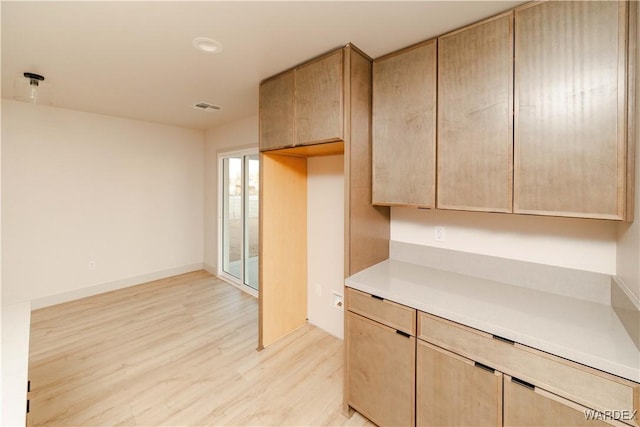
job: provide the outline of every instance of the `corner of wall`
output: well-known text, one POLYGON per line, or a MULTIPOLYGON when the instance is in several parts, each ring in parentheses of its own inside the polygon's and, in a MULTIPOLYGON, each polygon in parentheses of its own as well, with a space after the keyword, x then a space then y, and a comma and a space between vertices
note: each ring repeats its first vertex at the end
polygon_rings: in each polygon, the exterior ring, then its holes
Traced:
MULTIPOLYGON (((635 133, 635 205, 633 222, 621 223, 618 228, 617 253, 617 267, 616 274, 619 280, 625 284, 628 290, 636 300, 640 300, 640 258, 640 147, 640 121, 638 115, 640 100, 640 67, 637 63, 637 57, 640 56, 640 52, 636 52, 636 59, 635 106, 630 115, 634 116, 635 133)), ((638 14, 637 21, 640 22, 640 7, 636 7, 638 14)), ((640 51, 640 46, 636 43, 636 49, 640 51)))
POLYGON ((218 263, 218 226, 217 222, 218 208, 218 169, 217 165, 219 152, 223 151, 258 147, 258 115, 256 114, 213 128, 206 130, 204 136, 204 216, 203 220, 204 226, 203 257, 204 264, 213 267, 212 274, 216 274, 215 267, 218 263))
POLYGON ((628 334, 638 349, 640 350, 640 300, 632 294, 624 282, 619 278, 614 277, 611 281, 611 304, 628 334))
POLYGON ((207 272, 215 276, 217 276, 218 272, 217 266, 208 264, 207 263, 203 263, 203 269, 207 272))

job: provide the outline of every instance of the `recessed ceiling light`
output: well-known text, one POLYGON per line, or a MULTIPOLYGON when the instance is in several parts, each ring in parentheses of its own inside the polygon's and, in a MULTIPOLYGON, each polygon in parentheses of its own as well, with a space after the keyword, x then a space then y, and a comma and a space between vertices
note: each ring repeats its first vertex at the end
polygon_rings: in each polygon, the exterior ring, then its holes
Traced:
POLYGON ((210 54, 216 54, 222 52, 222 44, 218 41, 210 38, 204 37, 197 37, 193 39, 192 43, 195 48, 202 52, 210 54))

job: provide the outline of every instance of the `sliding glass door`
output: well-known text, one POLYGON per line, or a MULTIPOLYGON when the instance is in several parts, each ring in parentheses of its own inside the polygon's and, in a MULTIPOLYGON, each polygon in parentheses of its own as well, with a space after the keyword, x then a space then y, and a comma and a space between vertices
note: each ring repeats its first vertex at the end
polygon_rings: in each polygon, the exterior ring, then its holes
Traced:
POLYGON ((258 154, 254 154, 245 156, 245 189, 246 188, 244 200, 244 260, 244 283, 254 289, 258 290, 258 278, 259 234, 258 230, 259 222, 259 159, 258 154))
POLYGON ((221 186, 219 204, 220 208, 219 259, 219 274, 237 284, 249 287, 254 291, 258 291, 258 248, 259 180, 259 158, 256 151, 246 151, 219 155, 220 180, 221 186))

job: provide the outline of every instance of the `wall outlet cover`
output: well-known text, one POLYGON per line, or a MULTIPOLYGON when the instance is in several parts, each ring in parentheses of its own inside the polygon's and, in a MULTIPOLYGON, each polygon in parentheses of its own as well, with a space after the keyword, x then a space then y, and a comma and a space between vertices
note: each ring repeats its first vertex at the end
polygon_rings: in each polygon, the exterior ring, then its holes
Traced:
POLYGON ((337 292, 332 292, 331 306, 336 309, 343 311, 344 307, 343 299, 343 295, 337 292))

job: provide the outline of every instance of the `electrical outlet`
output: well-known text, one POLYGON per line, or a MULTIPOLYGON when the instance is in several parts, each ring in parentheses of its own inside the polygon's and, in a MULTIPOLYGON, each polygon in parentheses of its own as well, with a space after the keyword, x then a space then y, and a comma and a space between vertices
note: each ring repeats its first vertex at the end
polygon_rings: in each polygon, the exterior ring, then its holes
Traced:
POLYGON ((315 291, 318 297, 322 296, 322 286, 320 284, 316 284, 315 287, 315 291))
POLYGON ((344 306, 343 301, 343 296, 337 292, 332 292, 331 308, 332 307, 342 311, 344 306))
POLYGON ((438 226, 434 227, 434 239, 435 241, 444 242, 445 240, 445 227, 441 226, 438 226))
POLYGON ((91 260, 90 262, 89 260, 89 270, 92 271, 96 270, 96 262, 95 260, 91 260))

